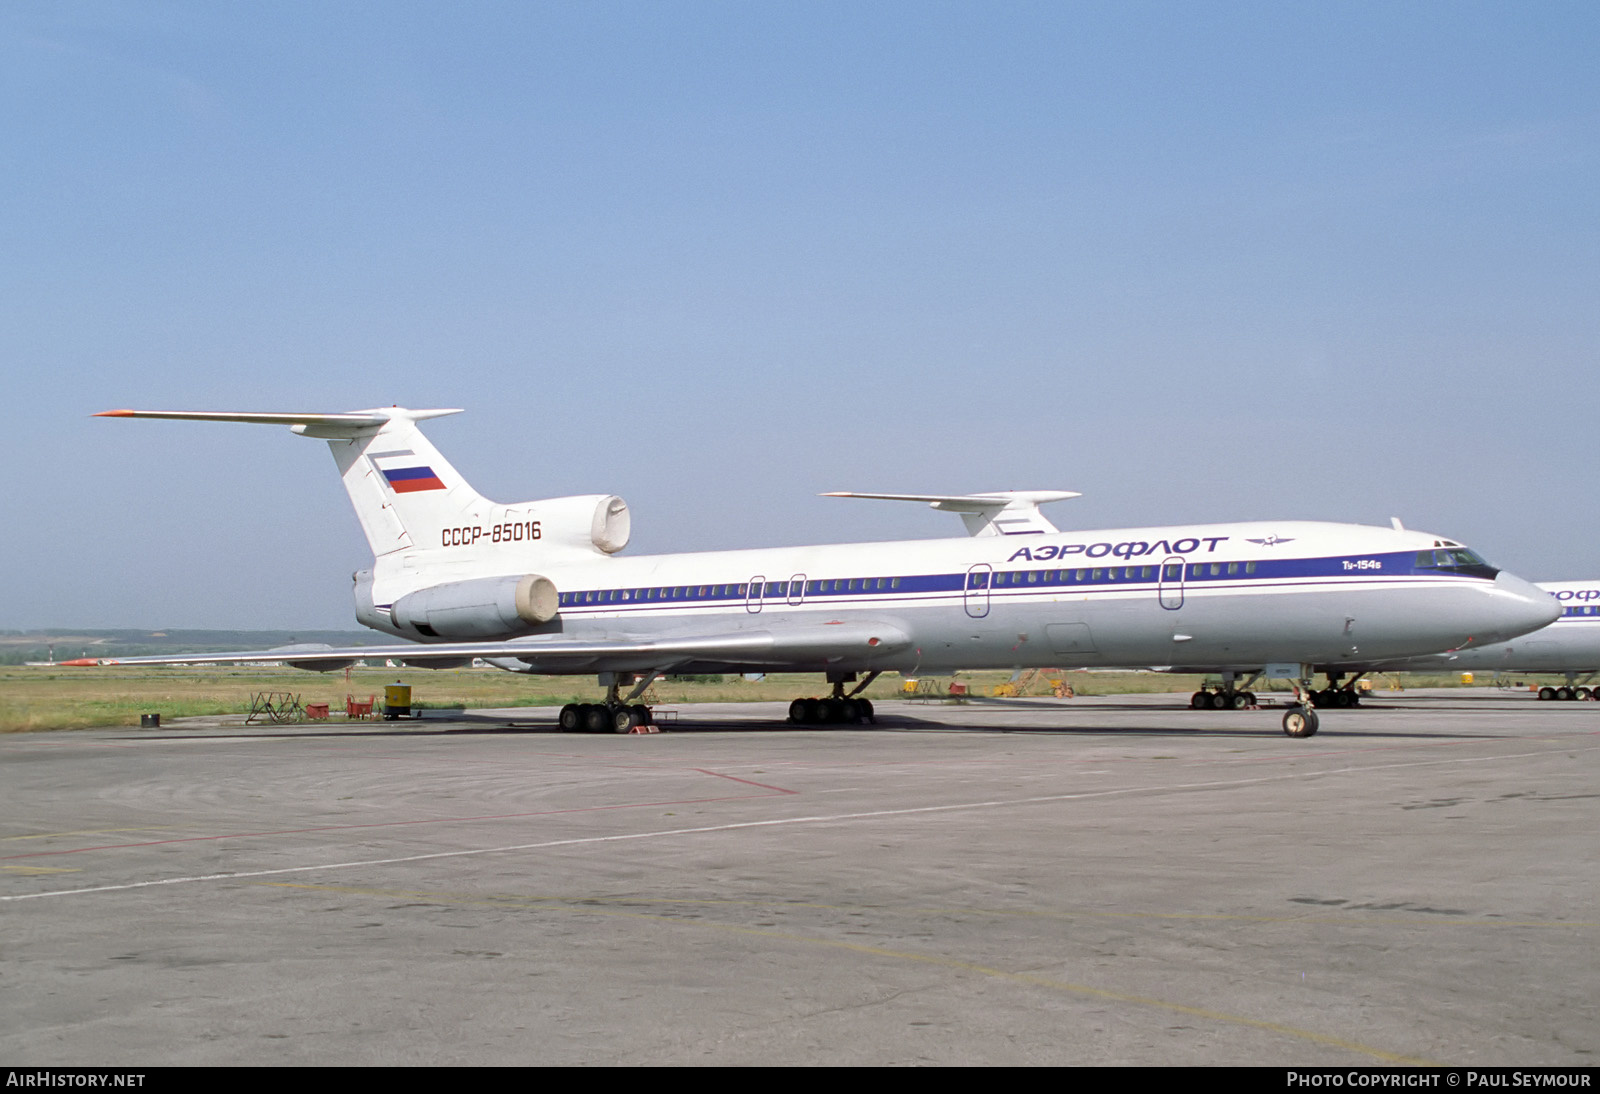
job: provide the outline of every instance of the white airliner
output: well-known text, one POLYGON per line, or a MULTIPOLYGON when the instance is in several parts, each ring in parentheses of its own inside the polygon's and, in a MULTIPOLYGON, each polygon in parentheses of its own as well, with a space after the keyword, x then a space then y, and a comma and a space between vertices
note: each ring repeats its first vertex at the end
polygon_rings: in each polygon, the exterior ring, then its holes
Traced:
POLYGON ((1249 673, 1292 680, 1301 704, 1284 716, 1285 733, 1306 738, 1318 730, 1307 692, 1313 670, 1500 642, 1553 622, 1560 610, 1549 596, 1449 540, 1405 529, 1314 522, 1259 522, 1060 533, 1039 511, 1040 503, 1075 496, 1064 492, 1006 492, 978 495, 853 495, 919 500, 962 514, 971 535, 965 538, 619 557, 630 536, 630 513, 620 497, 598 494, 501 505, 479 496, 424 437, 416 423, 459 411, 392 408, 343 413, 104 412, 103 416, 279 424, 328 442, 376 561, 354 576, 357 619, 410 644, 138 659, 150 663, 288 662, 306 668, 333 670, 360 658, 398 658, 413 666, 459 667, 478 657, 513 672, 598 675, 606 701, 563 708, 562 727, 625 731, 650 717, 635 701, 661 673, 820 672, 833 685, 830 699, 795 699, 789 714, 797 722, 857 722, 873 712, 859 693, 884 670, 913 675, 1017 667, 1148 666, 1224 674, 1218 705, 1247 705, 1234 680, 1249 673))
POLYGON ((1600 580, 1538 583, 1538 587, 1554 597, 1562 609, 1562 616, 1549 626, 1510 641, 1423 657, 1384 662, 1372 666, 1372 671, 1448 672, 1463 671, 1487 671, 1495 673, 1549 673, 1565 675, 1566 685, 1540 687, 1538 697, 1542 700, 1564 700, 1600 697, 1600 689, 1592 689, 1587 685, 1600 670, 1600 580))

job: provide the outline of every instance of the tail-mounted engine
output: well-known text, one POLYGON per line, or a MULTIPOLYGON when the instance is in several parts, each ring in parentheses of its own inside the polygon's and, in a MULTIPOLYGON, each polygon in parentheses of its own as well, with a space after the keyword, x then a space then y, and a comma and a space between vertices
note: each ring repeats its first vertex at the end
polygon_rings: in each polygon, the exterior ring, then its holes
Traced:
POLYGON ((393 624, 405 632, 435 639, 505 638, 531 632, 556 617, 559 604, 558 592, 550 580, 537 574, 474 579, 438 585, 401 596, 389 609, 393 624))
POLYGON ((614 495, 588 495, 543 500, 529 504, 530 508, 539 518, 541 537, 545 544, 596 550, 606 554, 618 553, 627 545, 631 532, 631 518, 626 501, 614 495))

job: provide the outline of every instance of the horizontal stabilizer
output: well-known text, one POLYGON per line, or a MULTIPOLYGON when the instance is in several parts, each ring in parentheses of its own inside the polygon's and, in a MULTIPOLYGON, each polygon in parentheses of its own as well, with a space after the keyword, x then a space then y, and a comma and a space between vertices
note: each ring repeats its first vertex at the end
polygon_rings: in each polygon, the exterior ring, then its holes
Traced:
POLYGON ((1058 491, 998 491, 986 493, 963 495, 948 495, 829 492, 820 496, 926 502, 934 509, 959 513, 971 536, 985 536, 1029 534, 1053 534, 1059 531, 1040 511, 1039 505, 1081 496, 1078 492, 1058 491))
POLYGON ((328 438, 347 436, 381 427, 391 421, 401 420, 413 422, 460 413, 461 409, 432 409, 414 410, 396 407, 338 413, 145 411, 126 409, 109 410, 92 415, 103 417, 140 418, 263 424, 291 426, 295 432, 315 437, 328 438))

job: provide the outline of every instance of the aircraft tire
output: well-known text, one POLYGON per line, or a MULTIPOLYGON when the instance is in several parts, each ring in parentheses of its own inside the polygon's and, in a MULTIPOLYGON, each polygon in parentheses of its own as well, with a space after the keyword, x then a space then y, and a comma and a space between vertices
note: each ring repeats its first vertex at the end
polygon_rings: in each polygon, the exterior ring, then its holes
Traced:
POLYGON ((1190 708, 1196 710, 1202 710, 1209 709, 1209 698, 1207 693, 1203 691, 1197 691, 1191 697, 1190 704, 1190 708))
POLYGON ((588 705, 585 714, 585 731, 595 733, 607 732, 612 729, 611 719, 609 710, 604 705, 588 705))
POLYGON ((797 699, 792 701, 789 708, 788 719, 792 724, 806 724, 809 720, 808 702, 804 699, 797 699))
POLYGON ((653 715, 649 707, 639 704, 631 708, 635 715, 637 725, 649 725, 654 724, 653 715))
POLYGON ((1539 689, 1537 698, 1541 701, 1548 701, 1555 699, 1555 688, 1548 686, 1544 686, 1539 689))
POLYGON ((1242 692, 1235 692, 1227 694, 1226 701, 1227 709, 1236 710, 1241 710, 1246 708, 1250 703, 1248 699, 1248 693, 1242 692))
POLYGON ((870 700, 863 698, 858 701, 862 710, 863 716, 865 721, 871 724, 875 724, 875 715, 873 706, 870 700))
POLYGON ((582 729, 583 721, 578 704, 569 703, 562 707, 558 718, 559 729, 564 732, 577 732, 582 729))
POLYGON ((1256 707, 1258 704, 1258 697, 1252 692, 1247 691, 1240 694, 1244 697, 1246 707, 1256 707))
POLYGON ((1561 686, 1556 689, 1555 694, 1556 699, 1562 701, 1566 701, 1570 700, 1574 697, 1572 689, 1565 686, 1561 686))
POLYGON ((639 723, 636 714, 632 708, 624 706, 610 711, 611 727, 616 734, 629 734, 639 723))
POLYGON ((1288 711, 1283 718, 1283 728, 1286 735, 1295 738, 1309 738, 1318 732, 1318 718, 1314 710, 1307 707, 1296 707, 1288 711))

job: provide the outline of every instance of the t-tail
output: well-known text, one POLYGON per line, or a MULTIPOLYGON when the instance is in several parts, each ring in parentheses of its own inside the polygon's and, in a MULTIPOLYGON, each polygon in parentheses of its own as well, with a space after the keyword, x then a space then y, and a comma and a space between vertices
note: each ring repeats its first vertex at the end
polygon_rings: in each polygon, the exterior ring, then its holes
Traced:
POLYGON ((587 495, 506 504, 490 501, 473 489, 418 428, 417 422, 460 412, 456 409, 411 409, 392 407, 341 413, 208 412, 111 410, 97 416, 285 425, 301 436, 326 440, 375 559, 373 569, 357 574, 357 615, 365 625, 410 637, 432 638, 470 635, 444 623, 458 601, 476 608, 485 597, 500 602, 526 626, 536 629, 554 615, 554 587, 529 570, 555 563, 612 555, 627 545, 632 524, 625 501, 613 495, 587 495))

